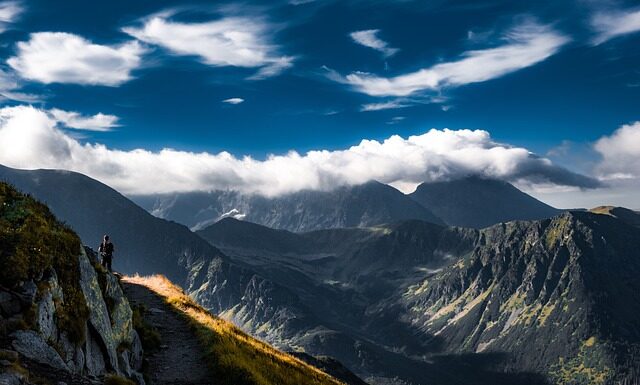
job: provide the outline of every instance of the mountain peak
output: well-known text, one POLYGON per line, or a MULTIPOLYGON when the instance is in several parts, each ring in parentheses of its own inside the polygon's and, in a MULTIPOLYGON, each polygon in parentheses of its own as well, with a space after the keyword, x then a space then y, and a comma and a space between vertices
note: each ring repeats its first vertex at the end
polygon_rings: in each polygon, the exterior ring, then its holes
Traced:
POLYGON ((448 181, 422 183, 409 196, 441 218, 449 225, 478 228, 486 227, 496 223, 507 222, 513 220, 529 220, 547 218, 559 213, 560 211, 526 194, 507 182, 476 175, 471 175, 462 178, 448 181))

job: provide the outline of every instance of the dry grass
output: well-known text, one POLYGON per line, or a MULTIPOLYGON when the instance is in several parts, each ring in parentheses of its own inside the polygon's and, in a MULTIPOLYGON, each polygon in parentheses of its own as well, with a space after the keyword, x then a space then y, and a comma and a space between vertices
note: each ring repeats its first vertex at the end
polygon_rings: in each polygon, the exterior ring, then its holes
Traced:
POLYGON ((188 321, 205 352, 207 359, 217 383, 239 385, 316 385, 335 385, 343 384, 316 368, 305 363, 300 360, 248 335, 232 324, 215 316, 196 303, 179 288, 163 276, 156 275, 149 277, 125 277, 126 281, 144 286, 161 296, 172 309, 188 321))

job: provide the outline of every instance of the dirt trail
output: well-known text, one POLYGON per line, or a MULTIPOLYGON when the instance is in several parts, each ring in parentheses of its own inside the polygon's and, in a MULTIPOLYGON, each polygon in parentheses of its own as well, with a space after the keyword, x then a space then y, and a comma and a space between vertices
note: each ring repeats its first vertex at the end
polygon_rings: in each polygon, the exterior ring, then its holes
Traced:
POLYGON ((147 310, 144 316, 147 321, 157 328, 161 336, 161 349, 150 355, 144 352, 149 362, 148 374, 150 378, 151 385, 211 385, 215 383, 207 368, 204 358, 203 350, 198 344, 195 337, 186 323, 165 304, 161 298, 147 287, 132 282, 125 277, 121 280, 126 294, 132 305, 143 304, 147 310))

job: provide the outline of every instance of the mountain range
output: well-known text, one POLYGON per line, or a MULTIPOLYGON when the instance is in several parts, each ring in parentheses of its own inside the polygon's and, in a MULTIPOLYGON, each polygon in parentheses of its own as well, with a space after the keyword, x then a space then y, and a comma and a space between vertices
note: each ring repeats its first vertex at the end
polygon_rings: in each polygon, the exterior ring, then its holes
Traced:
POLYGON ((201 229, 225 217, 233 217, 275 228, 298 232, 329 228, 362 227, 408 219, 419 219, 440 224, 445 223, 428 210, 392 187, 375 181, 360 185, 339 187, 332 191, 322 191, 306 190, 275 197, 270 197, 254 194, 244 194, 234 191, 221 191, 143 196, 133 196, 132 200, 159 217, 182 223, 195 230, 201 229))
POLYGON ((640 291, 635 279, 640 269, 637 253, 640 239, 636 212, 620 208, 598 208, 591 212, 558 212, 551 218, 500 223, 484 228, 451 227, 415 217, 364 226, 361 219, 353 227, 286 231, 228 217, 204 227, 194 234, 187 227, 154 217, 107 186, 78 174, 54 171, 21 171, 2 168, 0 176, 52 205, 52 209, 85 237, 99 239, 103 231, 99 224, 85 219, 100 217, 105 204, 123 208, 103 220, 110 224, 126 223, 126 230, 113 236, 117 246, 135 248, 129 253, 116 254, 116 266, 126 272, 160 272, 174 277, 199 304, 283 349, 332 356, 372 384, 551 383, 599 384, 632 383, 639 377, 639 325, 640 291), (148 249, 161 254, 155 259, 150 251, 140 260, 135 253, 148 249), (150 236, 137 238, 138 232, 148 231, 150 236), (174 245, 168 251, 161 245, 174 245))

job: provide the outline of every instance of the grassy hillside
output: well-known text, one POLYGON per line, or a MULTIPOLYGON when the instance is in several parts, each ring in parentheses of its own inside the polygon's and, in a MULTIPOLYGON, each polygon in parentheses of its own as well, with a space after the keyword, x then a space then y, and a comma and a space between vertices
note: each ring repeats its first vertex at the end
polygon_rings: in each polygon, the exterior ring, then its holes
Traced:
POLYGON ((156 293, 177 313, 187 320, 206 352, 206 358, 216 379, 216 383, 234 385, 337 385, 341 383, 319 370, 286 353, 281 352, 267 344, 248 335, 230 323, 213 315, 196 303, 179 288, 163 276, 156 275, 149 277, 128 277, 127 280, 135 284, 143 285, 156 293))
MULTIPOLYGON (((83 330, 84 322, 88 316, 87 306, 79 286, 79 273, 78 260, 81 244, 79 237, 65 225, 57 221, 53 214, 49 211, 48 207, 32 198, 19 192, 9 184, 0 182, 0 282, 2 286, 12 289, 24 282, 41 277, 46 270, 53 268, 57 273, 65 297, 64 305, 60 307, 57 320, 59 328, 67 331, 74 342, 81 342, 84 338, 83 330)), ((11 325, 9 329, 17 328, 24 329, 33 325, 11 325)), ((5 328, 4 333, 11 332, 5 328)))

